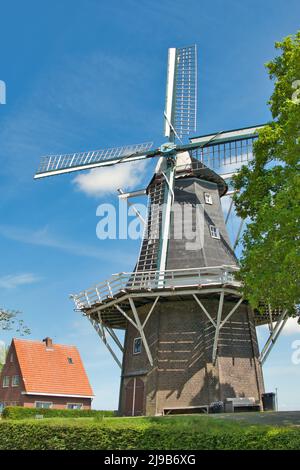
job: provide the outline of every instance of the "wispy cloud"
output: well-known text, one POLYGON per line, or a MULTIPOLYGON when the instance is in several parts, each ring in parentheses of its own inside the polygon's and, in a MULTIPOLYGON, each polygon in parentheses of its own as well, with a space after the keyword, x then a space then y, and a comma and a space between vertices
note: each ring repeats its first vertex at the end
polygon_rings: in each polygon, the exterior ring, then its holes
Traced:
POLYGON ((111 167, 94 169, 87 173, 82 173, 76 176, 73 181, 77 188, 81 191, 90 196, 101 196, 114 193, 115 194, 118 188, 130 190, 143 182, 145 174, 146 162, 129 162, 111 167))
POLYGON ((126 254, 122 253, 117 250, 114 250, 113 257, 111 251, 103 250, 95 246, 90 246, 65 239, 51 233, 47 226, 34 230, 20 227, 4 225, 0 225, 0 235, 8 239, 17 241, 22 243, 53 248, 78 256, 83 256, 102 260, 108 260, 112 262, 114 257, 119 260, 121 257, 124 262, 131 262, 132 260, 130 254, 126 254))
POLYGON ((33 273, 22 273, 20 274, 11 274, 0 277, 0 288, 7 289, 12 289, 22 285, 32 284, 40 281, 41 278, 33 273))

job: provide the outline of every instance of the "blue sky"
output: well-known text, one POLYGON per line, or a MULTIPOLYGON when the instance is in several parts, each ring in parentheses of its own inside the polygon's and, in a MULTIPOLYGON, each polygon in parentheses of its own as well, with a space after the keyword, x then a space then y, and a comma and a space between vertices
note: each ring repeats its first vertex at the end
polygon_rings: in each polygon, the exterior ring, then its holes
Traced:
MULTIPOLYGON (((161 144, 163 117, 167 48, 197 43, 199 59, 199 93, 198 134, 265 123, 270 117, 266 102, 273 88, 263 65, 275 55, 274 42, 299 29, 300 4, 298 0, 229 1, 176 0, 70 1, 64 0, 48 2, 12 0, 0 3, 1 26, 0 33, 1 54, 0 77, 7 85, 7 105, 0 105, 0 178, 1 188, 0 211, 0 237, 1 249, 0 288, 1 304, 22 311, 35 339, 51 336, 56 342, 77 344, 96 394, 95 408, 116 408, 118 399, 119 371, 88 322, 75 312, 68 295, 106 278, 115 272, 132 270, 138 251, 138 241, 99 241, 96 236, 96 208, 101 201, 116 204, 116 183, 124 188, 143 187, 151 177, 151 165, 130 166, 118 173, 108 172, 98 180, 100 189, 96 195, 89 192, 69 175, 33 182, 33 177, 41 154, 61 153, 150 141, 161 144)), ((300 337, 294 325, 289 325, 271 354, 264 368, 267 392, 279 388, 279 404, 282 409, 300 409, 300 367, 291 363, 292 342, 300 337)), ((1 339, 9 343, 12 334, 1 332, 1 339)), ((265 336, 266 331, 259 331, 259 338, 265 336)))

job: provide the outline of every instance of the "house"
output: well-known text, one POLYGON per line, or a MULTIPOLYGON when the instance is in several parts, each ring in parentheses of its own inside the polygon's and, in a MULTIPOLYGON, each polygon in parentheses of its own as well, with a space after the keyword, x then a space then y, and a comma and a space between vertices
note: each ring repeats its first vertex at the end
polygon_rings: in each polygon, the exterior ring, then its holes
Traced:
POLYGON ((80 409, 90 409, 92 399, 94 395, 78 351, 75 346, 56 344, 52 342, 51 338, 47 337, 42 341, 36 341, 20 339, 13 339, 7 354, 6 361, 0 375, 0 407, 11 406, 19 406, 41 408, 80 409))

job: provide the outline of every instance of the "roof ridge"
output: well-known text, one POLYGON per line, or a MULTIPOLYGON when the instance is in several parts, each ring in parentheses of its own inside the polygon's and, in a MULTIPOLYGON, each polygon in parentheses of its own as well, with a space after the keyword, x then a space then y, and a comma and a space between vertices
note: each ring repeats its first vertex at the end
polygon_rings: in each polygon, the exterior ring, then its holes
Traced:
MULTIPOLYGON (((24 342, 29 343, 29 342, 37 344, 45 344, 43 340, 37 340, 21 338, 13 338, 12 341, 15 342, 24 342)), ((78 350, 77 346, 72 344, 73 345, 67 344, 57 343, 53 342, 53 345, 56 346, 60 346, 68 348, 74 348, 78 350)))

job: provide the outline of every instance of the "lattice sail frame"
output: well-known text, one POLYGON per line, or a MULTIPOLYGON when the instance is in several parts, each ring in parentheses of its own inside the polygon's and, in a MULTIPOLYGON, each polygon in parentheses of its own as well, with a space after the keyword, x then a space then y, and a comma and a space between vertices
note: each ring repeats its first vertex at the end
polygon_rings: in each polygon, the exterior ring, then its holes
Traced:
POLYGON ((258 131, 264 127, 264 125, 259 125, 257 126, 244 128, 196 137, 190 139, 191 145, 195 145, 195 149, 191 149, 193 157, 196 158, 210 168, 218 172, 223 178, 229 172, 234 173, 238 171, 241 166, 253 159, 253 144, 258 136, 258 131))
POLYGON ((179 48, 170 48, 168 56, 168 66, 165 113, 165 136, 172 140, 175 136, 181 140, 185 136, 196 131, 197 111, 197 49, 195 45, 179 48))
POLYGON ((152 147, 153 143, 148 141, 147 143, 137 144, 113 148, 68 154, 52 155, 42 157, 39 167, 35 176, 35 179, 47 176, 81 170, 88 169, 120 163, 122 160, 131 161, 137 160, 145 158, 144 153, 148 152, 152 147))

